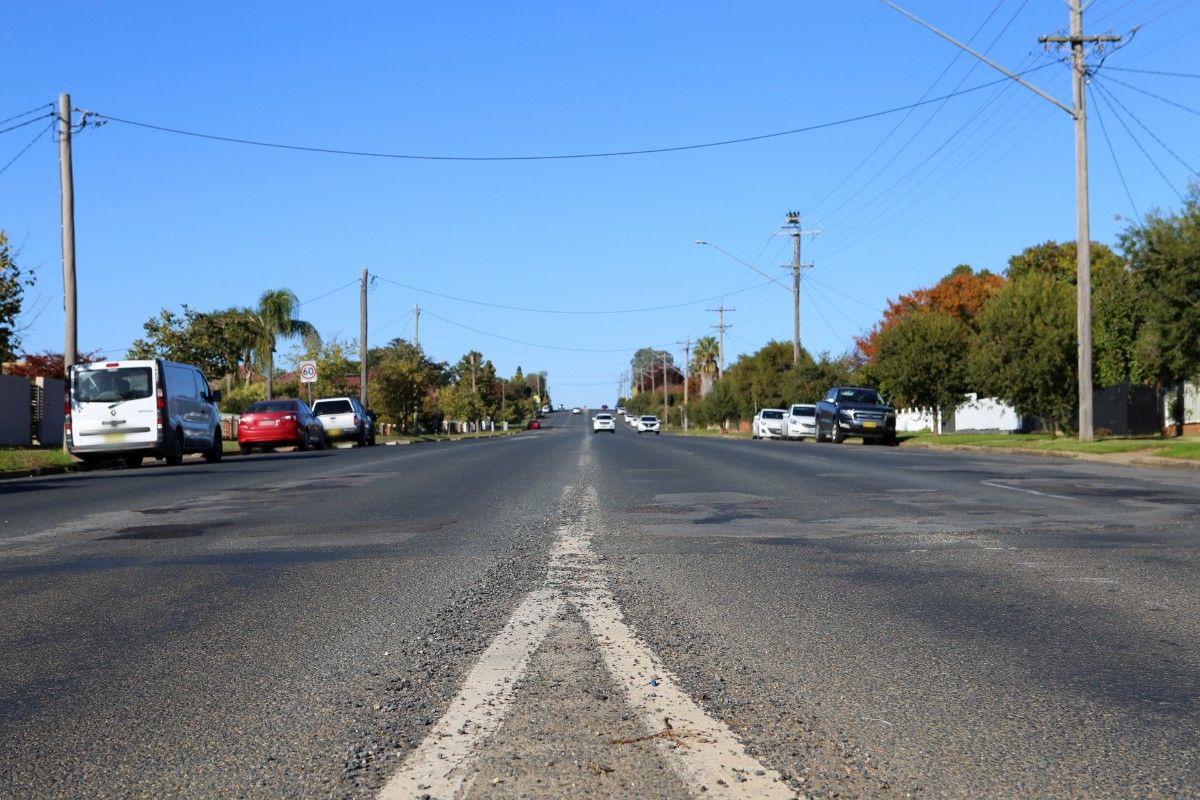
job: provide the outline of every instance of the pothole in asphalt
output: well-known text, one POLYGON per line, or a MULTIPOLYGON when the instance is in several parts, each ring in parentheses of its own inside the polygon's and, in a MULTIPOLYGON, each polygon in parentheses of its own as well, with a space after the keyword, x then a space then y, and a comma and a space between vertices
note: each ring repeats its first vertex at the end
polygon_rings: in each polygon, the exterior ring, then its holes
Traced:
POLYGON ((203 526, 189 525, 148 525, 146 526, 132 526, 120 529, 112 535, 102 538, 102 540, 156 540, 177 539, 198 536, 206 532, 207 528, 203 526))

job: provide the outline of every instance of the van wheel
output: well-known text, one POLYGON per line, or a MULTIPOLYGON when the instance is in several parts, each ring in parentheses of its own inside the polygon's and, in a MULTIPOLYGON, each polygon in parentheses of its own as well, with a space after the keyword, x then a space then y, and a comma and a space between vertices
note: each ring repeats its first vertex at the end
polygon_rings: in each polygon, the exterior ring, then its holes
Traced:
POLYGON ((182 464, 184 452, 184 443, 182 430, 176 429, 166 447, 164 454, 164 459, 169 466, 178 466, 182 464))
POLYGON ((223 454, 223 442, 221 432, 219 428, 214 430, 212 447, 204 453, 204 458, 207 463, 216 463, 220 462, 223 454))
POLYGON ((252 446, 244 444, 239 446, 239 451, 241 455, 245 456, 251 454, 253 450, 252 446))
POLYGON ((316 444, 315 449, 319 450, 323 450, 328 447, 328 443, 327 438, 323 430, 319 436, 316 444))
POLYGON ((300 440, 297 449, 300 451, 307 451, 310 447, 310 439, 311 435, 309 431, 306 429, 303 436, 300 440))
POLYGON ((132 469, 140 467, 143 460, 143 455, 126 455, 121 459, 126 467, 132 469))

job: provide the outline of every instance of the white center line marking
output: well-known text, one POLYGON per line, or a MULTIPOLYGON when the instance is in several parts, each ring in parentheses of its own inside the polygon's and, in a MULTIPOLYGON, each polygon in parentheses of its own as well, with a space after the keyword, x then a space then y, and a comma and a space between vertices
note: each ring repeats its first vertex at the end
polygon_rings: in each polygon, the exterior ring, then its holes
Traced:
POLYGON ((1034 490, 1010 486, 1005 485, 988 481, 981 481, 982 484, 990 487, 1020 492, 1044 497, 1068 500, 1075 500, 1076 498, 1060 495, 1046 493, 1034 490))
POLYGON ((795 798, 781 776, 752 757, 725 723, 710 716, 692 700, 649 646, 629 628, 609 588, 606 570, 591 545, 591 523, 596 519, 599 505, 595 490, 589 487, 580 491, 566 488, 563 504, 569 507, 572 500, 583 508, 582 520, 560 528, 551 551, 545 586, 527 596, 470 672, 450 708, 379 792, 379 800, 397 800, 425 796, 447 800, 463 796, 475 779, 474 763, 489 736, 497 731, 516 697, 515 685, 528 666, 530 658, 553 627, 567 604, 576 608, 585 621, 609 671, 661 753, 693 795, 732 800, 795 798))

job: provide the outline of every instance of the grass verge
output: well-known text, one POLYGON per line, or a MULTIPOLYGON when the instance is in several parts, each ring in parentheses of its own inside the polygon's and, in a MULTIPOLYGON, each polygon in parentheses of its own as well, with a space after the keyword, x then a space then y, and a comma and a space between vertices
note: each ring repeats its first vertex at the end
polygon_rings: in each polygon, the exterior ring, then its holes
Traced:
POLYGON ((1070 437, 1056 437, 1046 434, 948 434, 917 433, 899 435, 901 445, 918 446, 946 446, 965 445, 1053 452, 1085 453, 1098 455, 1136 453, 1152 456, 1161 456, 1184 459, 1200 460, 1200 441, 1194 438, 1181 440, 1157 437, 1139 438, 1106 438, 1084 443, 1070 437))
POLYGON ((38 448, 16 448, 14 449, 0 449, 0 472, 11 471, 32 470, 50 467, 63 467, 70 466, 73 462, 70 456, 64 453, 60 449, 38 448))

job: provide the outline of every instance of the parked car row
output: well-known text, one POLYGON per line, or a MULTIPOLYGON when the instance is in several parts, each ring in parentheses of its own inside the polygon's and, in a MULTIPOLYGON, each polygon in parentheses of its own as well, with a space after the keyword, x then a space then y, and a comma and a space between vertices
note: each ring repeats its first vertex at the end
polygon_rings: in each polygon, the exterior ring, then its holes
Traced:
MULTIPOLYGON (((209 463, 221 461, 224 447, 219 409, 221 391, 211 389, 199 368, 162 359, 100 362, 72 365, 67 383, 64 430, 68 451, 88 467, 104 460, 120 460, 128 467, 138 467, 146 457, 166 460, 169 465, 179 465, 186 453, 201 453, 209 463)), ((258 447, 294 446, 302 450, 322 448, 336 439, 352 439, 362 445, 375 444, 374 419, 355 397, 318 399, 311 410, 301 399, 283 399, 254 402, 241 417, 235 434, 243 455, 258 447)))
POLYGON ((751 431, 753 439, 799 439, 812 438, 819 442, 841 443, 848 437, 861 437, 866 444, 877 441, 890 444, 896 443, 896 413, 894 407, 885 401, 877 390, 865 387, 832 387, 816 404, 793 404, 787 410, 774 408, 759 409, 752 422, 751 431))

